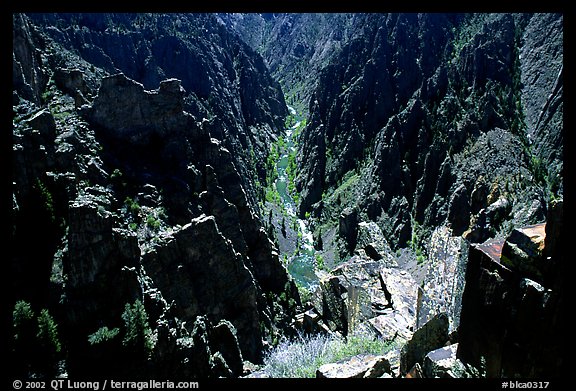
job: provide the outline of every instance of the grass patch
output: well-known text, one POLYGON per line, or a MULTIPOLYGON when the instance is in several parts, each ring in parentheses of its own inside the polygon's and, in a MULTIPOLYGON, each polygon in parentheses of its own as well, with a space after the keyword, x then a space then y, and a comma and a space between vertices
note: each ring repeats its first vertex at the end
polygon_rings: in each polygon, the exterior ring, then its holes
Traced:
POLYGON ((363 332, 359 332, 349 335, 346 339, 324 334, 310 335, 301 335, 295 340, 283 340, 266 356, 263 371, 273 378, 312 378, 316 376, 317 369, 324 364, 331 363, 350 358, 359 354, 371 354, 380 355, 384 354, 393 348, 393 343, 363 332))

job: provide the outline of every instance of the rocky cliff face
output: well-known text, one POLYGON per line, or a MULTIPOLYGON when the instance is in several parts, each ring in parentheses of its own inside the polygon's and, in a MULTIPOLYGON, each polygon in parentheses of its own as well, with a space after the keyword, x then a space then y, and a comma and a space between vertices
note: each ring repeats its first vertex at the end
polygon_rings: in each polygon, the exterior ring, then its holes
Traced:
POLYGON ((384 355, 359 357, 320 368, 317 376, 404 377, 536 377, 557 376, 561 373, 565 262, 563 252, 563 15, 557 14, 13 14, 13 121, 10 286, 8 300, 15 312, 5 319, 12 331, 9 340, 13 373, 24 376, 93 376, 97 367, 101 376, 158 377, 239 377, 250 362, 261 362, 268 346, 298 330, 346 336, 358 330, 387 340, 395 347, 384 355), (319 285, 305 304, 272 239, 272 210, 266 226, 260 214, 275 163, 270 161, 288 112, 284 94, 308 123, 299 136, 290 135, 297 148, 288 181, 295 179, 300 220, 289 226, 297 244, 297 226, 309 227, 318 251, 312 256, 319 285))
POLYGON ((271 73, 281 84, 285 95, 289 104, 296 108, 299 113, 308 113, 307 104, 316 86, 321 69, 329 64, 351 38, 359 34, 362 28, 363 14, 336 13, 262 14, 218 14, 223 24, 236 33, 255 50, 262 55, 271 73))
MULTIPOLYGON (((35 22, 44 27, 45 33, 64 48, 76 51, 81 59, 111 74, 120 72, 141 83, 149 90, 157 88, 162 79, 179 78, 186 93, 184 100, 185 110, 199 119, 218 117, 217 125, 212 130, 213 136, 223 141, 228 149, 238 156, 238 166, 243 178, 252 178, 256 169, 260 180, 264 181, 265 171, 262 163, 268 152, 267 145, 282 127, 287 113, 283 95, 278 84, 269 74, 262 60, 242 41, 229 34, 211 14, 153 15, 147 14, 42 14, 30 16, 35 22)), ((243 180, 249 196, 255 201, 256 195, 252 180, 243 180)), ((73 64, 63 65, 71 69, 73 64)))
POLYGON ((553 201, 550 206, 546 222, 516 229, 504 240, 494 240, 473 246, 470 250, 466 279, 467 283, 462 298, 462 312, 457 357, 478 366, 483 359, 487 377, 535 377, 546 376, 559 377, 565 360, 562 350, 561 336, 564 332, 564 283, 560 275, 565 272, 565 256, 558 246, 563 242, 562 232, 563 201, 553 201))
MULTIPOLYGON (((533 336, 558 331, 563 288, 542 285, 543 274, 555 275, 563 262, 558 252, 546 265, 539 249, 526 244, 531 225, 553 220, 549 214, 563 194, 563 58, 562 15, 558 14, 383 14, 352 16, 344 23, 355 27, 334 49, 321 69, 309 102, 307 125, 299 139, 297 186, 299 193, 299 215, 308 216, 316 237, 321 236, 323 261, 333 270, 322 277, 312 310, 304 315, 302 324, 345 333, 367 322, 382 337, 394 339, 392 329, 406 341, 401 353, 399 375, 412 375, 422 365, 426 376, 448 375, 439 362, 445 359, 457 363, 456 356, 484 371, 487 376, 534 376, 557 373, 562 360, 550 358, 559 353, 558 341, 543 347, 533 336), (380 288, 366 266, 393 275, 399 270, 411 273, 411 282, 401 289, 411 310, 401 323, 385 282, 380 288), (480 243, 499 243, 497 260, 503 252, 503 269, 477 262, 476 250, 480 243), (508 313, 550 319, 551 325, 519 326, 523 322, 508 313), (367 232, 381 232, 382 240, 365 240, 367 232), (404 263, 404 257, 417 260, 420 267, 404 263), (443 351, 444 343, 458 343, 443 351), (390 243, 388 250, 376 243, 390 243), (521 365, 520 356, 531 357, 521 365), (417 285, 417 298, 411 291, 417 285)), ((279 46, 294 56, 301 34, 300 24, 305 17, 278 15, 273 26, 285 42, 279 46)), ((325 42, 321 40, 306 43, 310 49, 325 42)), ((279 78, 286 77, 279 67, 275 69, 279 78)), ((254 30, 239 33, 254 37, 254 30)), ((271 59, 268 64, 279 64, 282 60, 271 59)))
POLYGON ((316 92, 310 101, 310 115, 300 146, 297 188, 301 190, 300 213, 310 212, 319 217, 319 225, 336 220, 343 208, 356 206, 362 214, 359 219, 377 221, 394 248, 403 247, 416 237, 429 237, 431 228, 443 223, 450 224, 456 235, 464 234, 470 241, 479 242, 496 235, 506 235, 510 227, 544 220, 549 195, 562 194, 562 67, 562 15, 525 15, 481 14, 473 16, 430 14, 365 15, 363 32, 351 40, 322 72, 316 92), (550 31, 545 40, 534 33, 543 22, 550 31), (545 127, 548 131, 539 134, 538 127, 545 127), (538 65, 531 58, 540 58, 538 65))
MULTIPOLYGON (((13 170, 12 244, 18 249, 11 259, 12 284, 11 304, 21 299, 32 303, 33 308, 48 308, 54 316, 62 337, 64 367, 70 374, 87 375, 100 366, 107 373, 121 375, 241 376, 244 360, 261 361, 265 342, 290 332, 289 322, 299 301, 298 293, 259 219, 257 179, 267 174, 259 165, 268 151, 268 144, 283 124, 287 110, 279 87, 271 78, 260 57, 239 40, 228 34, 210 15, 167 16, 149 15, 14 15, 13 71, 13 170)), ((39 368, 17 367, 18 373, 34 373, 39 368)))

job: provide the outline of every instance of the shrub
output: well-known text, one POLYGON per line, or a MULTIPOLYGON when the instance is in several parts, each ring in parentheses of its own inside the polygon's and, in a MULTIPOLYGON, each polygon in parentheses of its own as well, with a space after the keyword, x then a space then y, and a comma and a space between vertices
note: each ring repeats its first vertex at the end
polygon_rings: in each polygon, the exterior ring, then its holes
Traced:
POLYGON ((160 227, 161 223, 158 219, 157 219, 151 214, 149 215, 148 215, 146 223, 147 225, 148 226, 153 229, 156 230, 160 227))
POLYGON ((264 370, 270 377, 277 378, 307 378, 314 377, 317 369, 324 363, 331 337, 324 335, 318 335, 316 336, 299 336, 298 340, 294 341, 290 341, 286 340, 279 343, 276 347, 265 359, 265 366, 264 370))
POLYGON ((357 332, 350 335, 346 339, 324 334, 310 335, 300 335, 294 340, 285 340, 279 343, 265 358, 265 366, 263 370, 271 377, 306 378, 314 377, 318 368, 324 364, 336 362, 360 354, 375 354, 380 355, 385 353, 393 347, 392 343, 363 332, 357 332))
POLYGON ((301 302, 305 303, 311 300, 312 298, 312 292, 306 287, 297 281, 296 284, 300 298, 301 302))
POLYGON ((125 200, 125 203, 127 207, 127 209, 132 215, 137 216, 140 210, 141 209, 139 204, 136 201, 129 197, 128 196, 125 200))

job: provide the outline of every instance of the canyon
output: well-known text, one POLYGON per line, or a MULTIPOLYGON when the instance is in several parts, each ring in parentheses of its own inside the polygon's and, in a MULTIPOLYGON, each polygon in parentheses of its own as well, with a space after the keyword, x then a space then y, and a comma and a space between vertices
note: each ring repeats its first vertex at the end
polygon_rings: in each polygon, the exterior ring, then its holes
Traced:
POLYGON ((307 334, 352 340, 355 333, 390 343, 389 351, 376 355, 357 355, 318 367, 316 377, 429 377, 554 378, 562 375, 566 262, 563 247, 564 181, 563 74, 563 15, 551 13, 483 14, 400 13, 200 14, 79 14, 13 13, 13 60, 10 249, 5 342, 11 358, 9 372, 17 377, 225 378, 270 377, 266 360, 285 341, 297 341, 307 334))

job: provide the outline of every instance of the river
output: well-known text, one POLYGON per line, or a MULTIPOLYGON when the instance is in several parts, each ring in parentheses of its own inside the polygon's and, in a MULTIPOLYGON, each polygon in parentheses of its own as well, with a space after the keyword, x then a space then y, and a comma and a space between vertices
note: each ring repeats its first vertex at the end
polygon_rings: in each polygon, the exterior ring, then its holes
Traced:
MULTIPOLYGON (((296 148, 293 140, 292 133, 302 124, 300 119, 294 125, 286 129, 285 138, 285 148, 280 156, 276 166, 278 175, 275 184, 283 205, 291 222, 295 221, 297 222, 299 250, 293 254, 288 254, 287 269, 297 283, 309 290, 313 290, 318 284, 318 278, 316 270, 315 250, 313 244, 313 236, 309 229, 306 220, 298 218, 296 211, 296 204, 288 190, 288 175, 286 171, 288 166, 289 160, 288 156, 290 152, 294 152, 296 148)), ((296 112, 292 107, 288 106, 291 114, 295 116, 296 112)))

